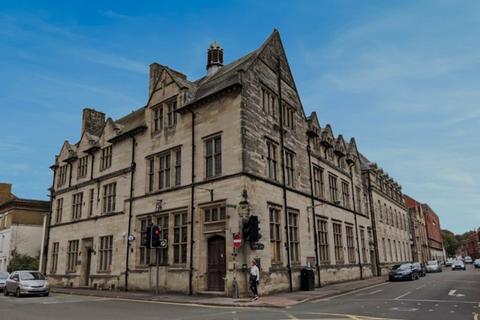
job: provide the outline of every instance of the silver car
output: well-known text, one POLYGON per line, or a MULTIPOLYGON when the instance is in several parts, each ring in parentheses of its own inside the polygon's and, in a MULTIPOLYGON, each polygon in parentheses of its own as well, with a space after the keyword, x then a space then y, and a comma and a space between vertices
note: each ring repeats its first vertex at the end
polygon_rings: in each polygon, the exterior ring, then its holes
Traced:
POLYGON ((8 280, 9 274, 8 272, 7 272, 0 272, 0 291, 3 291, 6 283, 7 278, 8 280))
POLYGON ((12 273, 8 279, 7 279, 4 291, 4 295, 6 296, 11 293, 16 295, 18 298, 22 295, 39 295, 48 296, 50 291, 48 282, 45 276, 41 273, 37 271, 16 271, 12 273))
POLYGON ((442 272, 442 268, 438 261, 434 260, 430 261, 428 261, 426 266, 427 272, 442 272))

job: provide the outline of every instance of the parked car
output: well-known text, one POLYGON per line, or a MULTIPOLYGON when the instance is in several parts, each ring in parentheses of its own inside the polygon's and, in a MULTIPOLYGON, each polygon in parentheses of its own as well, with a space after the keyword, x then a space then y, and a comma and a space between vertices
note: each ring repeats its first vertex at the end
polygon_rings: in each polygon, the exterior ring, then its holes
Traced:
POLYGON ((412 265, 418 272, 421 277, 424 277, 426 275, 427 271, 426 267, 424 263, 416 262, 415 261, 412 265))
POLYGON ((48 296, 49 294, 49 285, 46 277, 41 273, 37 271, 14 271, 9 277, 6 282, 4 293, 5 297, 11 293, 14 294, 18 297, 22 295, 31 295, 29 294, 48 296))
POLYGON ((442 268, 440 264, 437 260, 430 260, 432 261, 428 261, 426 266, 427 272, 442 272, 442 268))
POLYGON ((447 266, 452 266, 452 265, 454 261, 454 259, 452 258, 448 258, 445 264, 447 266))
POLYGON ((476 259, 474 262, 475 269, 476 268, 480 268, 480 259, 476 259))
POLYGON ((472 263, 473 261, 471 257, 469 256, 467 256, 464 258, 464 262, 467 263, 472 263))
POLYGON ((415 269, 413 265, 410 263, 405 263, 403 264, 398 264, 393 266, 389 272, 389 281, 402 280, 415 280, 420 278, 420 275, 417 269, 415 269))
POLYGON ((461 260, 455 260, 452 265, 452 270, 456 270, 458 269, 462 270, 466 270, 466 267, 463 261, 461 260))
POLYGON ((3 291, 6 283, 7 278, 8 280, 9 274, 8 272, 7 272, 0 272, 0 291, 3 291))

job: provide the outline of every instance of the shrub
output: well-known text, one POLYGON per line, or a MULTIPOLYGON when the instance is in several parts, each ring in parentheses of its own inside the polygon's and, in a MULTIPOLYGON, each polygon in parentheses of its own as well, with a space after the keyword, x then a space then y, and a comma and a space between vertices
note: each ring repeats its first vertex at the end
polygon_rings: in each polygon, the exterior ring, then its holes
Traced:
POLYGON ((9 262, 9 264, 6 271, 11 272, 21 270, 38 270, 39 264, 39 259, 37 258, 31 257, 27 255, 19 254, 14 254, 12 258, 9 262))

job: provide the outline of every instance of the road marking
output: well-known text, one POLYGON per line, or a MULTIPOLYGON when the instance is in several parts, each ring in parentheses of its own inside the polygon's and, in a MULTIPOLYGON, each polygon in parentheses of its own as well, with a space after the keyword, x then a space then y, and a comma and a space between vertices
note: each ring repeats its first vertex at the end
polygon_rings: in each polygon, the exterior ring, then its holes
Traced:
POLYGON ((463 294, 457 294, 456 291, 458 290, 450 290, 448 294, 450 296, 458 297, 462 297, 466 295, 463 294))
POLYGON ((314 303, 324 301, 328 301, 340 297, 348 295, 352 295, 359 292, 371 289, 377 287, 389 284, 389 282, 383 282, 381 283, 363 288, 340 294, 330 297, 325 298, 321 298, 310 301, 310 303, 314 303))
POLYGON ((372 295, 383 291, 383 289, 379 289, 372 292, 362 294, 364 293, 361 293, 355 295, 360 296, 372 295))
POLYGON ((419 310, 418 308, 399 307, 395 307, 388 309, 392 311, 409 312, 415 312, 419 310))
POLYGON ((49 301, 42 301, 41 304, 59 304, 74 303, 91 302, 110 301, 114 299, 110 298, 97 298, 99 299, 95 299, 87 300, 89 299, 79 300, 65 300, 61 301, 57 300, 49 301))
POLYGON ((330 313, 326 313, 308 312, 303 312, 298 314, 311 315, 320 315, 338 317, 347 317, 351 319, 355 319, 362 320, 362 319, 369 320, 398 320, 400 319, 388 318, 383 318, 369 316, 357 315, 348 314, 330 313))
POLYGON ((422 286, 416 288, 416 290, 419 290, 425 287, 426 287, 426 285, 422 285, 422 286))
POLYGON ((398 300, 410 294, 412 292, 409 291, 395 298, 394 299, 394 300, 398 300))

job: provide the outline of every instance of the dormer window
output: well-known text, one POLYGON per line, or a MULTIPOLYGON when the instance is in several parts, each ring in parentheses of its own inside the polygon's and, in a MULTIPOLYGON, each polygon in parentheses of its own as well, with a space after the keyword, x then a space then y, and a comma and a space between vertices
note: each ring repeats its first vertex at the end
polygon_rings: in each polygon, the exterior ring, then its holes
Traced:
POLYGON ((111 167, 112 161, 112 146, 107 146, 109 147, 104 148, 101 150, 102 154, 101 159, 101 163, 100 170, 104 170, 110 167, 111 167))
POLYGON ((167 113, 167 118, 168 126, 170 127, 176 125, 176 116, 177 102, 176 97, 175 99, 170 101, 166 103, 167 113))
POLYGON ((85 157, 80 158, 78 163, 77 174, 77 179, 86 177, 87 173, 88 165, 88 156, 83 156, 85 157))
POLYGON ((66 182, 67 174, 67 165, 64 165, 59 168, 58 178, 57 183, 57 187, 63 186, 66 182))
POLYGON ((154 132, 156 132, 160 131, 163 127, 163 105, 158 105, 160 106, 155 107, 153 111, 153 126, 154 132))

